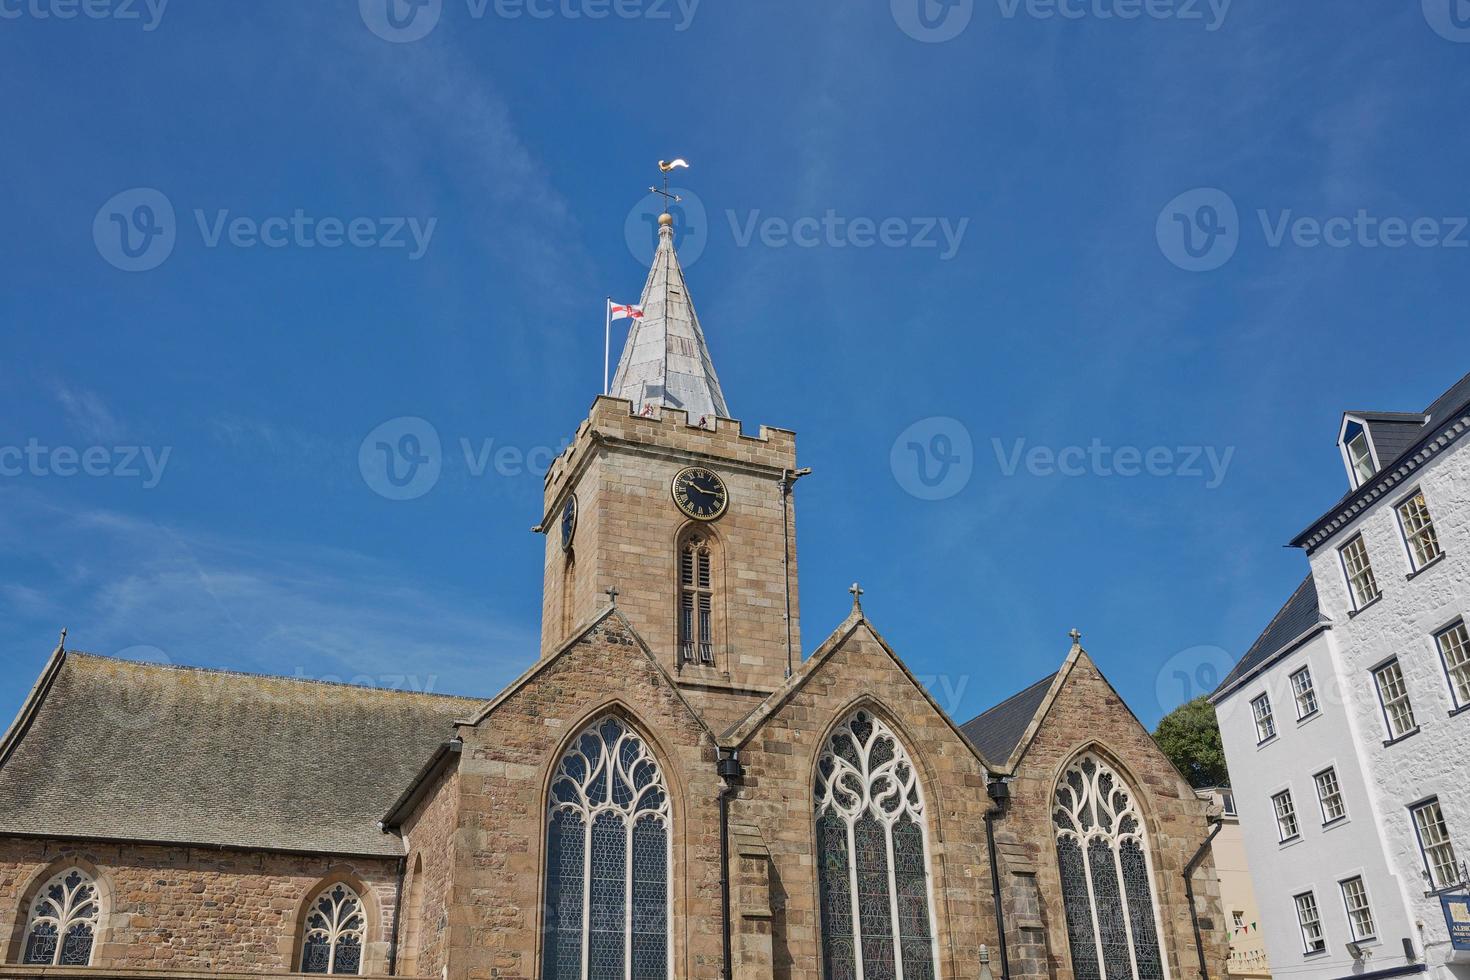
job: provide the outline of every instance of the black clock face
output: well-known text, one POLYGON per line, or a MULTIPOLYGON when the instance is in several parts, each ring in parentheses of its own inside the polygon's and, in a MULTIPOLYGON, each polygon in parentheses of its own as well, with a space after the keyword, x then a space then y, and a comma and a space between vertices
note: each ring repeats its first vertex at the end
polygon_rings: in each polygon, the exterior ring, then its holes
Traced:
POLYGON ((563 550, 568 550, 571 546, 577 523, 577 500, 575 495, 570 495, 564 506, 561 519, 561 534, 563 550))
POLYGON ((725 485, 719 476, 712 471, 701 467, 689 467, 679 472, 675 477, 672 484, 673 499, 680 510, 689 517, 707 521, 715 520, 723 514, 728 504, 728 493, 725 485))

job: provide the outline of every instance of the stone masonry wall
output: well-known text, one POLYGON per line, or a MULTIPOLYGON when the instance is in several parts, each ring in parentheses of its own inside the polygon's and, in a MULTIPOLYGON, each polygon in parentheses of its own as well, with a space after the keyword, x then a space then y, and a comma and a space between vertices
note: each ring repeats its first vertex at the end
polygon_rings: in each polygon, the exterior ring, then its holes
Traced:
MULTIPOLYGON (((996 825, 1006 891, 1015 904, 1007 922, 1013 977, 1046 977, 1050 980, 1073 980, 1051 814, 1054 787, 1066 763, 1084 748, 1093 747, 1132 782, 1148 826, 1154 870, 1153 890, 1160 909, 1169 977, 1197 977, 1200 966, 1181 872, 1208 834, 1207 803, 1198 798, 1086 655, 1081 654, 1016 770, 1008 812, 996 825), (1023 897, 1033 882, 1041 898, 1036 905, 1023 897)), ((1194 871, 1193 884, 1208 965, 1213 976, 1225 975, 1227 947, 1217 879, 1208 853, 1194 871)))
POLYGON ((0 837, 0 963, 18 963, 24 927, 34 892, 54 874, 76 864, 97 876, 103 901, 103 921, 93 958, 94 967, 257 973, 295 972, 298 968, 300 926, 304 907, 326 882, 343 876, 361 893, 370 919, 364 973, 386 974, 397 880, 396 859, 342 859, 151 845, 97 844, 0 837))
POLYGON ((438 977, 446 963, 449 910, 453 885, 455 835, 459 810, 459 776, 456 769, 448 769, 439 779, 417 811, 404 825, 403 834, 409 849, 403 893, 404 906, 398 974, 413 977, 438 977))

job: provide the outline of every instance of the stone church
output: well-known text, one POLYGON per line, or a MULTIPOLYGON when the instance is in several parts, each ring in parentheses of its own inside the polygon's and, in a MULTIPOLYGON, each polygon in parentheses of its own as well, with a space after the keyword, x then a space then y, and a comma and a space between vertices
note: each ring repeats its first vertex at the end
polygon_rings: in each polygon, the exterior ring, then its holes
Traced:
POLYGON ((0 745, 0 977, 172 978, 341 974, 483 980, 790 978, 794 980, 1173 980, 1224 975, 1225 945, 1210 849, 1211 815, 1074 638, 1058 671, 962 726, 945 714, 864 614, 856 588, 851 613, 803 658, 797 583, 794 500, 799 469, 793 432, 764 426, 753 435, 731 418, 663 215, 652 269, 609 397, 600 397, 544 480, 544 616, 539 658, 490 701, 136 663, 56 649, 0 745))

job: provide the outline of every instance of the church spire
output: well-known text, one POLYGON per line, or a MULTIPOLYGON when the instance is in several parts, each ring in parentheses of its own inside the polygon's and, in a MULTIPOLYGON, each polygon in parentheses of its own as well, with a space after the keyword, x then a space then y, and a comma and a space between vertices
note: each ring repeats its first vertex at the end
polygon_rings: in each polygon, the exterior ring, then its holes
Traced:
POLYGON ((729 413, 675 250, 672 214, 664 213, 659 216, 659 242, 640 302, 644 317, 634 320, 613 380, 611 395, 631 401, 635 412, 641 413, 656 405, 685 410, 691 423, 699 424, 706 417, 729 417, 729 413))

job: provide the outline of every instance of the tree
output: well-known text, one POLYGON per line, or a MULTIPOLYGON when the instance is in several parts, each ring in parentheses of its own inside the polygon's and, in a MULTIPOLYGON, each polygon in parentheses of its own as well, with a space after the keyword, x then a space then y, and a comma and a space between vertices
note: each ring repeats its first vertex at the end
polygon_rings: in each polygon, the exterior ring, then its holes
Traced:
POLYGON ((1229 775, 1214 708, 1203 695, 1181 705, 1162 719, 1154 733, 1155 740, 1164 753, 1186 777, 1195 789, 1229 784, 1229 775))

